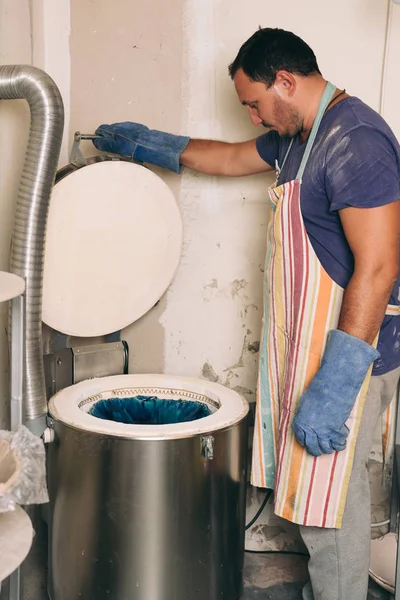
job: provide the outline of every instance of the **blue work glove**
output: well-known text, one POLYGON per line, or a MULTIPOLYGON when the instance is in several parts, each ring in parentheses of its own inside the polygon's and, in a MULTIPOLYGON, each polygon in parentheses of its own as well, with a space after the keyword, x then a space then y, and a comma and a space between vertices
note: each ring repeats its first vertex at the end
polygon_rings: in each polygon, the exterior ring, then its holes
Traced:
POLYGON ((98 137, 93 140, 93 143, 98 150, 136 159, 136 160, 153 164, 168 169, 177 173, 181 172, 180 157, 190 140, 190 137, 179 136, 155 130, 151 130, 144 125, 132 122, 125 122, 108 125, 100 125, 97 129, 95 133, 98 137))
POLYGON ((371 365, 380 355, 377 350, 362 340, 340 330, 330 330, 328 337, 326 347, 319 369, 300 399, 298 409, 292 425, 297 440, 312 456, 318 456, 344 450, 349 430, 345 423, 350 415, 363 382, 371 365))

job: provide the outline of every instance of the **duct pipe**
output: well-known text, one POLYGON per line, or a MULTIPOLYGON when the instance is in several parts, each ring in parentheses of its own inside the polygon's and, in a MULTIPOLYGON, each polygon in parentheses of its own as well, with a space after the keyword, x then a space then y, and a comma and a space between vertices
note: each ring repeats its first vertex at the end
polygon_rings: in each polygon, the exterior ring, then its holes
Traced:
POLYGON ((45 72, 30 66, 0 66, 0 99, 26 99, 29 105, 31 116, 30 135, 19 189, 12 236, 11 259, 11 271, 26 280, 25 311, 25 387, 23 397, 23 411, 24 423, 40 436, 44 429, 47 405, 43 361, 42 334, 42 298, 44 257, 46 225, 50 198, 58 163, 62 139, 64 120, 63 102, 59 90, 54 82, 45 72))

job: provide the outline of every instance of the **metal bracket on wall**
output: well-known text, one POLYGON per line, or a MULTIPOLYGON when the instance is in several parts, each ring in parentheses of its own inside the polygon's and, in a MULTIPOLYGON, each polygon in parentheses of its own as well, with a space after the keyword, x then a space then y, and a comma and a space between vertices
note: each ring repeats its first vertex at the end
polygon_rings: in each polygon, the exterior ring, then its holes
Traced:
POLYGON ((213 460, 214 456, 214 437, 210 435, 206 436, 201 437, 201 455, 207 460, 213 460))
POLYGON ((51 334, 49 342, 49 350, 44 354, 51 354, 65 349, 66 348, 71 348, 71 336, 62 333, 55 330, 51 330, 51 334))
POLYGON ((121 340, 121 330, 114 332, 105 336, 105 341, 108 342, 120 342, 121 340))
POLYGON ((117 331, 104 337, 104 342, 83 345, 76 339, 51 329, 50 339, 47 344, 44 353, 44 363, 46 387, 46 392, 48 400, 60 390, 90 378, 127 374, 129 366, 129 348, 127 342, 121 339, 121 331, 117 331))
MULTIPOLYGON (((66 334, 57 331, 52 329, 51 332, 50 339, 48 343, 48 351, 45 351, 45 354, 51 354, 57 352, 66 348, 71 348, 73 344, 72 343, 72 337, 66 334)), ((106 343, 113 342, 121 342, 121 329, 110 334, 105 335, 104 339, 106 343)))
POLYGON ((78 131, 74 135, 74 139, 69 158, 69 164, 59 170, 56 177, 56 183, 57 183, 66 176, 78 169, 99 162, 107 161, 122 162, 128 162, 148 168, 142 161, 136 159, 132 156, 123 156, 112 154, 104 154, 104 153, 89 157, 85 157, 80 148, 80 141, 91 141, 98 137, 96 134, 85 134, 78 131))
POLYGON ((74 140, 71 151, 69 160, 71 164, 77 167, 82 167, 87 165, 87 161, 80 148, 80 142, 83 140, 92 140, 98 137, 94 134, 83 134, 78 131, 74 133, 74 140))

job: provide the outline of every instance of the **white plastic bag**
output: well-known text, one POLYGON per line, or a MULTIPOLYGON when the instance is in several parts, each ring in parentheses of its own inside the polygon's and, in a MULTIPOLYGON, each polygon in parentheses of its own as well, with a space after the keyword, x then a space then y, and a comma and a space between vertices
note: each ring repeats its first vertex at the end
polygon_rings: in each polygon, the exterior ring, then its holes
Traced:
POLYGON ((40 504, 48 502, 48 496, 46 480, 45 455, 45 448, 42 440, 33 434, 26 427, 22 426, 17 432, 0 430, 0 513, 14 510, 16 505, 40 504))

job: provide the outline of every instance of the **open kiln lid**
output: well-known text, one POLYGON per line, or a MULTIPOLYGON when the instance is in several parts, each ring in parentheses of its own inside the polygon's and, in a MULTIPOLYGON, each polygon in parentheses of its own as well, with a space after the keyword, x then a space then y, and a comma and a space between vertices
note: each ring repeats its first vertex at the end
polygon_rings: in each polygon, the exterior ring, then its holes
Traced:
POLYGON ((54 185, 49 212, 46 239, 43 296, 43 321, 53 329, 72 336, 85 337, 105 335, 122 329, 137 320, 152 308, 170 285, 179 263, 182 243, 182 222, 180 212, 172 192, 162 179, 145 167, 130 162, 109 160, 88 165, 73 172, 54 185))

